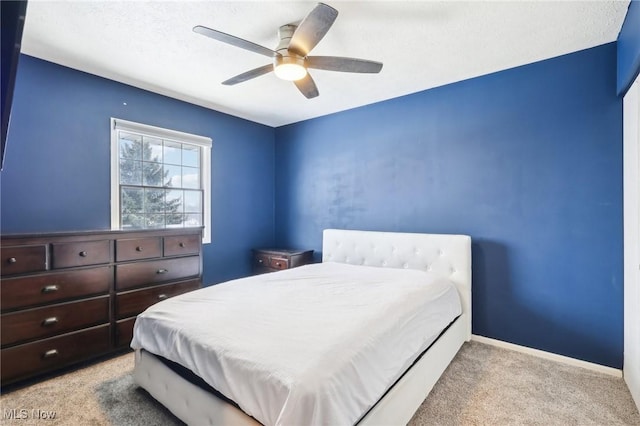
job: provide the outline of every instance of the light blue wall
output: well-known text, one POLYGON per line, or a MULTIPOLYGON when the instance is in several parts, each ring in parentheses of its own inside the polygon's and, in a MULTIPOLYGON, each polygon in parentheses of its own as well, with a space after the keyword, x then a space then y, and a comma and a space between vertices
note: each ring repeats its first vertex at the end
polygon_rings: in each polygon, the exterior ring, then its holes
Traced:
POLYGON ((110 117, 118 118, 210 137, 213 139, 212 162, 212 243, 204 246, 204 283, 209 284, 250 274, 250 248, 272 244, 274 236, 274 129, 248 121, 23 55, 20 62, 15 90, 11 124, 1 182, 1 210, 0 225, 3 233, 107 229, 110 225, 110 117))
POLYGON ((623 329, 622 234, 622 105, 616 94, 616 44, 603 46, 332 115, 277 128, 276 137, 276 239, 280 245, 321 250, 321 231, 329 227, 374 230, 471 234, 473 241, 473 333, 618 368, 622 366, 623 329))

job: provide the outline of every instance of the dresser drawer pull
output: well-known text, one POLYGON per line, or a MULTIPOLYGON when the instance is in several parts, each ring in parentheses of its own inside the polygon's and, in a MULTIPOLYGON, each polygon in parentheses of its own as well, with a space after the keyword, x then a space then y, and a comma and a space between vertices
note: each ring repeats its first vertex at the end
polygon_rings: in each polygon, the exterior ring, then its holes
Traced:
POLYGON ((157 274, 164 274, 168 272, 168 270, 166 269, 159 269, 158 271, 157 269, 157 274))
POLYGON ((57 357, 59 354, 57 350, 58 349, 52 349, 47 351, 43 354, 43 358, 45 359, 57 357))
POLYGON ((280 261, 279 263, 278 261, 276 264, 277 267, 280 267, 281 265, 280 261))
POLYGON ((59 286, 57 285, 48 285, 42 288, 42 293, 46 294, 55 292, 59 290, 59 286))
POLYGON ((262 264, 263 263, 264 263, 263 259, 258 259, 258 263, 262 264))
POLYGON ((142 252, 143 251, 143 247, 141 246, 137 246, 135 250, 138 252, 142 252))
POLYGON ((184 248, 186 246, 184 242, 180 242, 179 245, 179 247, 184 248))
POLYGON ((17 259, 15 257, 11 257, 7 259, 7 262, 11 264, 13 264, 17 262, 17 259))
POLYGON ((164 300, 168 298, 168 295, 164 294, 160 294, 159 296, 158 294, 158 299, 160 300, 164 300))
POLYGON ((78 254, 82 257, 87 257, 88 253, 86 251, 82 251, 78 254))
POLYGON ((48 317, 50 318, 46 318, 42 323, 42 326, 46 326, 45 327, 54 325, 58 323, 58 321, 57 317, 48 317))

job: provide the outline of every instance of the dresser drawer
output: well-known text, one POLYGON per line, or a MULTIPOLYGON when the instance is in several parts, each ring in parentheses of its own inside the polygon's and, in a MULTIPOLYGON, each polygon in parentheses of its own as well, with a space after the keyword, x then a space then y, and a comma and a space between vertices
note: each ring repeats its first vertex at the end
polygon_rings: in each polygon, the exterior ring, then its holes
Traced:
POLYGON ((5 314, 0 317, 1 343, 3 347, 9 345, 24 341, 34 340, 39 338, 48 337, 99 324, 109 322, 109 295, 75 302, 65 303, 5 314))
POLYGON ((103 240, 99 241, 74 242, 70 243, 52 243, 52 268, 64 268, 91 265, 101 264, 110 262, 110 240, 103 240))
POLYGON ((0 367, 3 385, 16 380, 42 372, 54 369, 104 353, 109 350, 110 334, 110 326, 107 324, 76 332, 17 346, 2 350, 0 354, 0 367))
POLYGON ((124 319, 116 322, 116 341, 115 343, 116 347, 122 347, 129 346, 132 340, 133 336, 133 330, 136 318, 135 316, 131 318, 124 319))
POLYGON ((158 302, 177 295, 200 288, 200 279, 171 284, 164 285, 121 293, 116 296, 116 319, 119 319, 139 314, 148 307, 158 302))
POLYGON ((199 275, 200 271, 200 256, 193 256, 191 257, 179 258, 133 263, 116 266, 116 286, 117 290, 133 288, 156 283, 187 278, 199 275))
POLYGON ((3 276, 22 273, 42 271, 47 270, 47 245, 32 245, 30 246, 4 246, 0 248, 0 255, 2 258, 2 263, 0 266, 0 272, 3 276))
POLYGON ((123 239, 116 241, 116 261, 125 261, 162 257, 162 237, 151 237, 149 238, 123 239))
POLYGON ((1 292, 0 303, 2 311, 54 302, 74 298, 108 293, 113 279, 113 271, 111 267, 104 266, 96 268, 64 272, 59 272, 27 277, 6 278, 1 281, 0 286, 1 292))
POLYGON ((178 236, 164 237, 164 256, 176 256, 181 255, 196 254, 200 252, 201 239, 200 235, 186 235, 182 236, 178 236))

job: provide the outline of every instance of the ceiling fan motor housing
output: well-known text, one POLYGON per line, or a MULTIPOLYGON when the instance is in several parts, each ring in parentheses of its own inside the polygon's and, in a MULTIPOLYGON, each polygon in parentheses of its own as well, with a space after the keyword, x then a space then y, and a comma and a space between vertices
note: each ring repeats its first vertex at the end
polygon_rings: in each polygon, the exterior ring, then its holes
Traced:
POLYGON ((305 56, 299 54, 294 51, 290 51, 289 48, 290 41, 298 25, 288 24, 280 27, 278 32, 280 40, 278 45, 275 50, 279 55, 275 56, 273 62, 274 69, 279 77, 288 80, 296 80, 305 76, 307 71, 300 70, 299 67, 306 70, 306 61, 305 56), (291 77, 287 76, 286 71, 284 75, 278 70, 279 66, 282 71, 285 67, 290 70, 294 68, 298 68, 297 74, 294 73, 291 77))
POLYGON ((281 54, 285 53, 288 49, 291 39, 294 33, 298 26, 294 24, 287 24, 281 26, 278 31, 279 43, 275 50, 277 52, 281 54))

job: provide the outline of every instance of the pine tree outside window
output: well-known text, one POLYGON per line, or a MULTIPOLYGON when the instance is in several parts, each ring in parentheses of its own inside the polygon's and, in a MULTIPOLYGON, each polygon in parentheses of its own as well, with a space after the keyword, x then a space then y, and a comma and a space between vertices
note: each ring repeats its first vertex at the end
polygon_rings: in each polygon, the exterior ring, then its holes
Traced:
POLYGON ((203 243, 210 242, 210 161, 211 139, 204 137, 112 118, 111 123, 111 162, 112 178, 111 201, 112 229, 148 229, 204 226, 203 243))

